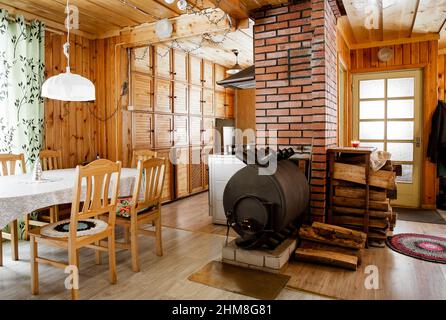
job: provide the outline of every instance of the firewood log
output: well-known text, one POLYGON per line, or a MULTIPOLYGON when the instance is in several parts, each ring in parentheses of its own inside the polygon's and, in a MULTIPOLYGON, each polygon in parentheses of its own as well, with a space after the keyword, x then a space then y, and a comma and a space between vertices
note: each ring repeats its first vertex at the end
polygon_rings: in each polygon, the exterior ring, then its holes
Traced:
POLYGON ((339 246, 348 248, 357 249, 361 249, 365 247, 366 235, 361 232, 351 230, 337 226, 328 225, 320 223, 315 222, 312 226, 302 226, 299 231, 300 238, 321 243, 339 246))
MULTIPOLYGON (((345 207, 358 208, 365 208, 366 203, 365 199, 339 197, 335 196, 337 197, 334 197, 334 204, 337 206, 345 207)), ((377 211, 381 211, 388 212, 390 207, 389 201, 382 201, 384 202, 376 201, 369 201, 369 208, 377 211)))
MULTIPOLYGON (((344 215, 359 216, 363 216, 365 213, 365 209, 361 208, 352 208, 346 207, 334 206, 333 208, 333 212, 337 215, 344 215)), ((392 216, 392 212, 390 211, 386 212, 382 211, 378 211, 370 210, 369 212, 369 216, 373 218, 389 218, 389 220, 392 216)))
POLYGON ((339 253, 330 251, 326 251, 314 249, 310 249, 298 248, 295 252, 295 258, 300 261, 314 263, 318 263, 326 265, 335 266, 345 268, 349 270, 357 270, 358 260, 356 256, 339 253))
MULTIPOLYGON (((365 173, 365 168, 357 165, 353 165, 340 163, 335 163, 334 166, 333 178, 357 183, 362 184, 366 184, 365 173)), ((395 182, 395 172, 380 170, 376 172, 370 171, 369 185, 385 189, 393 189, 395 182)))
MULTIPOLYGON (((364 224, 364 220, 361 216, 361 218, 346 216, 334 216, 333 219, 334 224, 338 225, 347 226, 347 227, 352 226, 363 226, 364 224)), ((389 223, 388 219, 369 219, 369 227, 379 229, 386 229, 389 227, 389 223)))
POLYGON ((341 247, 331 244, 326 244, 318 242, 316 242, 308 240, 301 240, 298 247, 300 248, 307 249, 314 249, 326 251, 330 251, 351 255, 356 256, 358 259, 358 265, 359 263, 360 265, 362 256, 364 249, 355 249, 343 247, 341 247))
MULTIPOLYGON (((335 186, 335 195, 341 197, 364 199, 365 199, 366 192, 364 187, 363 186, 359 187, 351 187, 339 186, 335 186)), ((383 190, 379 191, 371 190, 369 192, 370 200, 377 201, 386 201, 387 197, 386 192, 383 190)))

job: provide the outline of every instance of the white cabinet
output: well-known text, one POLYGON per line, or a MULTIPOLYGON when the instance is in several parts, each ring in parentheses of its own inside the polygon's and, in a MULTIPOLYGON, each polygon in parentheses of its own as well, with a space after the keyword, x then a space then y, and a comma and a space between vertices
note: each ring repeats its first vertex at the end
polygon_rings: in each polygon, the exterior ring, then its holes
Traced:
POLYGON ((234 174, 241 169, 246 166, 243 162, 233 155, 209 155, 208 161, 209 167, 209 202, 210 214, 213 218, 213 223, 226 225, 226 218, 223 203, 223 195, 227 183, 234 174))

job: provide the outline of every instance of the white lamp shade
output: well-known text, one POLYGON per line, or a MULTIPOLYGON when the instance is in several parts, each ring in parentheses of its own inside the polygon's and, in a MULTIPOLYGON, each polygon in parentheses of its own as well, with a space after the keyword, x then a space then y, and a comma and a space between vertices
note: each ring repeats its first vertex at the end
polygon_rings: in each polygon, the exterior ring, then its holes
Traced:
POLYGON ((79 75, 71 73, 68 69, 67 72, 49 78, 43 83, 42 88, 41 96, 44 97, 56 100, 67 101, 78 101, 82 102, 95 100, 95 88, 93 83, 89 80, 79 75))

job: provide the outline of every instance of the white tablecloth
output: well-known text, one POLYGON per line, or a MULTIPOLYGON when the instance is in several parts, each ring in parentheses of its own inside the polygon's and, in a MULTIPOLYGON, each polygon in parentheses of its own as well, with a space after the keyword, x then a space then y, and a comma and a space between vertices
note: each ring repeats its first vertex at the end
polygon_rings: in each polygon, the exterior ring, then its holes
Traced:
MULTIPOLYGON (((36 182, 32 181, 31 174, 0 177, 0 228, 2 228, 12 221, 38 209, 45 208, 49 206, 67 203, 71 203, 75 178, 75 169, 64 169, 58 170, 45 171, 43 174, 44 182, 36 182)), ((123 168, 121 171, 120 188, 119 196, 130 196, 133 190, 135 178, 137 173, 136 169, 123 168)))

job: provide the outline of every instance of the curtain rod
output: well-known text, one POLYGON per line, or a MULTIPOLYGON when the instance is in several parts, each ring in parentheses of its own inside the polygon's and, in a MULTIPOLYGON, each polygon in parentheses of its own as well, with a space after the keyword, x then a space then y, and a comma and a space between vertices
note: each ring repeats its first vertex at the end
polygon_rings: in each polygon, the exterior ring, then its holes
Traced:
MULTIPOLYGON (((62 35, 66 34, 63 31, 49 27, 45 25, 45 30, 56 34, 62 35)), ((15 21, 15 19, 17 15, 13 15, 9 14, 8 13, 7 20, 16 22, 15 21)), ((29 19, 24 18, 25 24, 29 26, 29 24, 30 26, 32 21, 28 20, 29 19)), ((41 21, 44 23, 45 24, 45 21, 41 21)))

